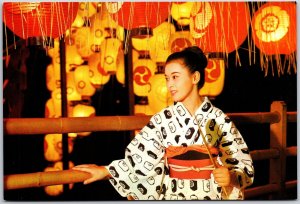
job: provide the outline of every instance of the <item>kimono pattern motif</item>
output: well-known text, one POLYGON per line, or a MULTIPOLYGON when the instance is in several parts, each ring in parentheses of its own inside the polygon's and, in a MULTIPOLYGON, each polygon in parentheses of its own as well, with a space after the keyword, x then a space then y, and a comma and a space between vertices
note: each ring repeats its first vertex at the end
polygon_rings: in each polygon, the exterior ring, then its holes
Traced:
POLYGON ((206 96, 203 102, 197 110, 194 116, 191 115, 181 102, 175 103, 152 116, 149 122, 135 137, 129 144, 125 151, 125 158, 113 161, 106 167, 112 176, 110 182, 122 197, 130 196, 136 200, 221 200, 224 193, 222 189, 215 181, 212 174, 210 179, 185 179, 171 178, 169 174, 169 170, 165 154, 165 149, 169 146, 186 146, 198 144, 203 145, 204 142, 198 130, 200 128, 207 143, 219 149, 219 153, 216 160, 218 164, 228 167, 229 171, 232 171, 236 173, 239 186, 230 190, 227 199, 232 199, 234 200, 243 199, 243 189, 252 184, 254 177, 254 167, 246 143, 238 130, 228 116, 219 109, 213 106, 206 96))

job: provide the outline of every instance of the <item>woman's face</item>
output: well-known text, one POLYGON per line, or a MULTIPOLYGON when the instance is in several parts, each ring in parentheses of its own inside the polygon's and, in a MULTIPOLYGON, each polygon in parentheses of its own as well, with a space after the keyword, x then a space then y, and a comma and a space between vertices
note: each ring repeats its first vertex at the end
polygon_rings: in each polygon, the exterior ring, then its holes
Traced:
POLYGON ((193 74, 191 74, 189 70, 179 61, 175 61, 173 62, 169 62, 165 67, 165 75, 167 86, 167 87, 173 98, 174 103, 175 102, 184 102, 190 96, 195 85, 193 82, 193 74))

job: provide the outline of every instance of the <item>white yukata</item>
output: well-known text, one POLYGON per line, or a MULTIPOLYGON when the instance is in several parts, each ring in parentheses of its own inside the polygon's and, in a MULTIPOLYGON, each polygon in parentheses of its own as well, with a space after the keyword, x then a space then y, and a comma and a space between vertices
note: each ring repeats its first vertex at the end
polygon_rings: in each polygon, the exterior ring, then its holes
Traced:
POLYGON ((136 200, 221 200, 223 191, 221 187, 215 182, 212 173, 209 179, 185 179, 171 178, 169 174, 169 167, 166 161, 165 156, 166 148, 171 145, 175 146, 204 145, 203 139, 198 131, 199 126, 203 134, 207 143, 217 148, 219 152, 217 158, 217 162, 222 165, 228 167, 230 171, 235 171, 241 188, 234 187, 230 192, 227 198, 234 200, 243 199, 243 189, 253 183, 254 174, 254 170, 251 157, 249 153, 248 148, 238 130, 230 119, 219 109, 213 106, 206 96, 203 102, 197 110, 193 117, 180 101, 154 115, 149 122, 135 137, 126 148, 124 159, 114 161, 106 167, 112 176, 109 180, 122 197, 130 196, 136 200))

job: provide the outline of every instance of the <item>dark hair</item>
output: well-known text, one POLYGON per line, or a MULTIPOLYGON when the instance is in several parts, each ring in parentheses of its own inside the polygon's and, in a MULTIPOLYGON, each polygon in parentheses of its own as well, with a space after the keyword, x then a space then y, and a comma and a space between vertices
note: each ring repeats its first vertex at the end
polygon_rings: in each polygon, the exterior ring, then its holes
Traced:
POLYGON ((198 89, 200 89, 203 87, 205 80, 205 69, 207 65, 208 62, 206 57, 203 52, 200 48, 196 46, 192 46, 192 47, 185 48, 184 50, 177 52, 172 53, 172 54, 167 58, 166 63, 167 64, 173 61, 181 61, 185 67, 189 69, 189 70, 192 74, 196 71, 199 71, 200 75, 200 80, 198 83, 198 89))

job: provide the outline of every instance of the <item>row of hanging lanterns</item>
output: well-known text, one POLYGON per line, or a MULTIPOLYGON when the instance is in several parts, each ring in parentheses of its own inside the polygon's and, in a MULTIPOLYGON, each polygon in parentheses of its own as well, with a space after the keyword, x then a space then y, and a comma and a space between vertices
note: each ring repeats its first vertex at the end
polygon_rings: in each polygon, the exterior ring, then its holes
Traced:
MULTIPOLYGON (((247 36, 250 23, 252 24, 252 35, 255 45, 259 47, 264 54, 289 54, 295 51, 296 47, 296 37, 294 32, 296 31, 296 4, 292 2, 268 2, 262 5, 255 13, 251 21, 248 5, 244 2, 105 2, 108 17, 109 15, 117 25, 131 31, 143 28, 147 30, 147 34, 151 34, 153 29, 165 21, 171 16, 179 25, 189 25, 191 34, 194 39, 196 44, 206 52, 225 52, 229 53, 238 48, 247 36)), ((6 2, 3 6, 3 19, 5 24, 9 28, 18 36, 24 39, 31 37, 38 36, 57 38, 70 29, 73 22, 83 26, 76 19, 81 19, 82 22, 87 19, 96 14, 98 3, 60 2, 6 2), (77 17, 79 13, 82 17, 77 17)), ((95 22, 92 27, 97 27, 101 22, 95 22)), ((144 37, 149 35, 143 35, 139 37, 144 37)))

